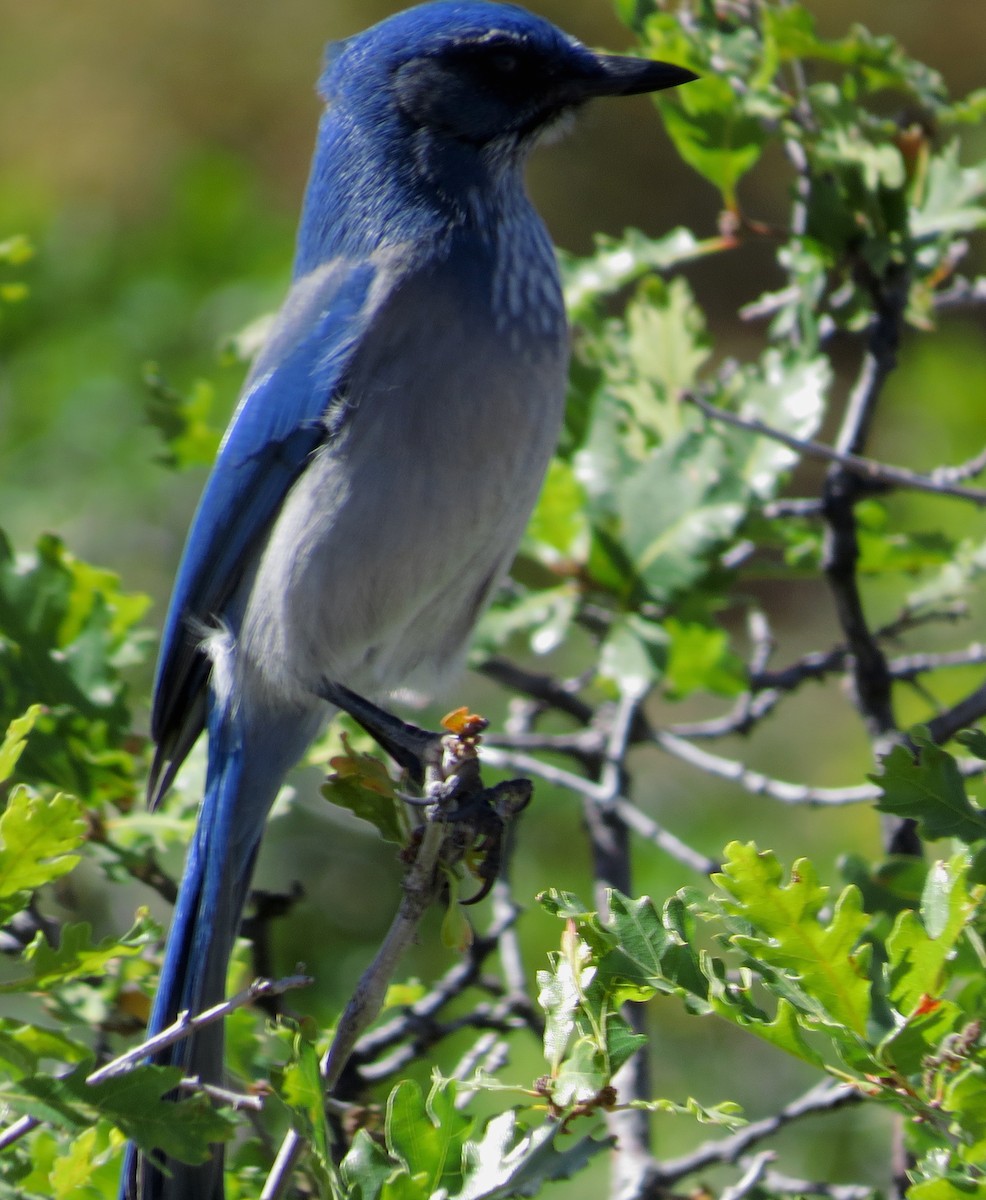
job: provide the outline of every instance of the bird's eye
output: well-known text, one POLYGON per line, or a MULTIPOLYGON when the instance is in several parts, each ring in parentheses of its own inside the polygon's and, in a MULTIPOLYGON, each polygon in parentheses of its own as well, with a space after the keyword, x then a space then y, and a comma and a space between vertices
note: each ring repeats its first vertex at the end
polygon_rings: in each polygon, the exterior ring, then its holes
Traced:
POLYGON ((517 73, 520 63, 519 57, 515 53, 508 51, 500 51, 490 57, 489 62, 490 66, 500 75, 506 76, 517 73))

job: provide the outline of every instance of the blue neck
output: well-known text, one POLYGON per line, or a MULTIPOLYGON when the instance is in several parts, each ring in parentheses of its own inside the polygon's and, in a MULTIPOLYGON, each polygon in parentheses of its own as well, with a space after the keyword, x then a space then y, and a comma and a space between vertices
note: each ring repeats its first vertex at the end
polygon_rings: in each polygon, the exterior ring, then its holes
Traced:
POLYGON ((477 150, 421 130, 413 131, 397 126, 392 116, 381 121, 355 120, 345 105, 330 104, 321 119, 299 230, 293 272, 295 279, 340 254, 357 259, 388 245, 406 243, 439 248, 455 231, 470 228, 482 238, 496 226, 497 213, 526 206, 520 156, 506 156, 495 173, 477 150))

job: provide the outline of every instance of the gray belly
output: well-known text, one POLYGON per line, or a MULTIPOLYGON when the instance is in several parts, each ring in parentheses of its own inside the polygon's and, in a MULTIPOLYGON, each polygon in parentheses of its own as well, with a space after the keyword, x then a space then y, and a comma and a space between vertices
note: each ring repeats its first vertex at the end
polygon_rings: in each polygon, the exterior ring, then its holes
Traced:
POLYGON ((557 441, 563 413, 567 360, 567 335, 561 313, 536 312, 536 325, 497 327, 451 289, 417 295, 409 287, 383 316, 387 336, 369 336, 348 380, 339 432, 320 451, 290 492, 263 551, 244 619, 240 648, 252 669, 279 694, 310 691, 324 675, 363 692, 377 695, 407 684, 423 688, 457 666, 472 627, 511 562, 557 441))

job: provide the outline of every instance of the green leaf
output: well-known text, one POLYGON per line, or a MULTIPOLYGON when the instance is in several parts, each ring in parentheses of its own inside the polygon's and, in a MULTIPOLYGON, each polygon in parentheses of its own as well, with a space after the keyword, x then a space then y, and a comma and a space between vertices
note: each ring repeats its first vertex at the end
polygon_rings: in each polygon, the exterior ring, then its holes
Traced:
POLYGON ((865 1037, 870 1010, 868 974, 858 946, 868 923, 856 887, 849 886, 839 895, 830 922, 824 925, 821 914, 829 902, 829 888, 819 885, 813 865, 805 859, 797 860, 786 883, 779 862, 771 852, 758 852, 755 846, 733 842, 726 849, 726 862, 714 881, 732 897, 722 902, 724 912, 750 926, 749 932, 735 932, 731 940, 754 962, 762 962, 792 977, 816 1001, 818 1017, 827 1025, 846 1028, 865 1037))
POLYGON ((87 827, 80 801, 61 793, 49 798, 34 794, 21 785, 14 789, 0 818, 0 909, 5 915, 18 911, 31 891, 68 873, 80 861, 77 852, 86 839, 87 827))
POLYGON ((736 209, 736 188, 739 181, 758 161, 767 139, 762 123, 746 112, 741 96, 726 79, 713 74, 706 74, 682 89, 676 98, 657 97, 657 101, 666 129, 682 159, 718 189, 727 208, 736 209))
POLYGON ((176 470, 196 466, 211 466, 217 454, 223 433, 223 427, 209 424, 215 400, 215 390, 209 382, 201 379, 196 381, 188 395, 183 395, 170 386, 162 376, 156 363, 148 363, 144 369, 144 381, 149 393, 146 409, 148 421, 161 432, 167 450, 158 456, 157 461, 176 470))
POLYGON ((280 1091, 283 1098, 300 1124, 301 1130, 312 1150, 319 1173, 326 1179, 333 1168, 325 1111, 324 1090, 317 1047, 299 1030, 292 1039, 292 1059, 284 1069, 280 1091))
POLYGON ((980 729, 961 730, 956 736, 956 740, 962 744, 974 755, 982 760, 986 761, 986 732, 980 729))
POLYGON ((29 238, 22 234, 16 234, 0 241, 0 262, 12 266, 20 266, 31 260, 35 254, 35 249, 29 238))
POLYGON ((345 1186, 347 1200, 377 1200, 386 1181, 396 1170, 396 1165, 383 1149, 363 1128, 356 1133, 351 1146, 340 1165, 341 1177, 345 1186))
POLYGON ((58 947, 51 946, 43 934, 37 934, 24 953, 24 960, 33 969, 29 976, 0 984, 0 993, 31 991, 50 991, 71 980, 105 975, 107 966, 119 959, 139 956, 145 947, 160 936, 159 926, 145 913, 139 914, 134 926, 121 938, 110 936, 95 945, 91 940, 91 927, 88 923, 68 924, 61 927, 58 947))
POLYGON ((951 1179, 939 1178, 919 1182, 908 1188, 907 1195, 908 1200, 986 1200, 986 1182, 978 1182, 967 1179, 951 1179))
POLYGON ((37 1073, 42 1060, 48 1059, 61 1063, 75 1064, 89 1058, 91 1050, 57 1031, 7 1019, 0 1019, 0 1059, 5 1063, 8 1070, 18 1077, 37 1073))
POLYGON ((552 1082, 551 1096, 555 1105, 562 1109, 572 1108, 577 1105, 591 1103, 610 1082, 613 1073, 608 1058, 599 1045, 596 1037, 586 1036, 576 1040, 568 1050, 552 1082))
POLYGON ((548 956, 553 969, 537 971, 538 996, 537 1001, 545 1014, 544 1053, 552 1074, 557 1072, 566 1055, 576 1027, 576 1016, 581 1006, 585 991, 596 970, 592 952, 584 940, 572 934, 569 939, 567 953, 548 956))
POLYGON ((44 710, 41 705, 32 705, 23 715, 11 721, 0 746, 0 782, 7 780, 11 775, 27 743, 28 736, 44 710))
POLYGON ((522 1126, 515 1111, 508 1111, 489 1121, 482 1140, 465 1144, 463 1156, 464 1177, 462 1189, 449 1200, 510 1200, 514 1197, 533 1197, 540 1193, 547 1182, 569 1178, 581 1170, 597 1155, 612 1148, 613 1139, 574 1138, 560 1121, 546 1121, 529 1132, 522 1126), (562 1148, 558 1149, 554 1143, 562 1139, 562 1148))
POLYGON ((594 254, 580 260, 561 253, 560 262, 566 306, 573 321, 587 318, 595 302, 620 290, 650 272, 667 270, 728 248, 732 244, 725 238, 697 239, 690 229, 679 227, 654 240, 635 229, 627 229, 619 239, 596 234, 594 254))
POLYGON ((618 940, 618 948, 604 960, 603 968, 619 999, 632 998, 621 994, 620 986, 657 988, 687 997, 690 1011, 710 1011, 707 1003, 708 983, 700 967, 688 911, 680 894, 669 899, 659 915, 649 897, 632 900, 614 889, 609 896, 611 929, 618 940))
POLYGON ((662 676, 667 657, 668 638, 661 626, 632 613, 616 618, 607 631, 599 650, 598 671, 600 679, 613 681, 620 693, 642 696, 662 676))
POLYGON ((44 706, 16 768, 17 779, 49 783, 95 800, 132 797, 134 765, 126 748, 132 736, 120 669, 142 660, 144 639, 135 629, 148 605, 147 597, 121 592, 116 575, 73 558, 58 539, 47 534, 39 540, 34 555, 16 555, 0 533, 0 726, 4 726, 36 703, 44 706))
POLYGON ((730 650, 728 632, 721 627, 682 621, 672 617, 663 622, 663 628, 670 641, 665 678, 666 694, 676 699, 684 698, 698 691, 729 697, 740 695, 746 688, 746 667, 740 658, 730 650))
POLYGON ((728 451, 721 441, 700 436, 696 431, 657 449, 635 472, 618 484, 617 498, 623 541, 636 571, 655 601, 663 604, 708 573, 711 554, 733 534, 743 518, 750 494, 734 472, 728 451))
POLYGON ((589 526, 586 514, 586 496, 569 463, 556 457, 551 463, 536 507, 528 525, 523 548, 525 553, 550 566, 583 561, 587 555, 589 543, 589 526))
POLYGON ((919 238, 937 236, 943 234, 954 235, 973 232, 986 226, 986 160, 970 167, 962 167, 959 161, 959 141, 953 140, 929 161, 920 198, 911 211, 910 226, 912 237, 919 238))
POLYGON ((101 1200, 106 1195, 98 1175, 115 1154, 115 1148, 108 1145, 107 1126, 103 1123, 78 1134, 65 1146, 52 1166, 50 1177, 52 1200, 101 1200))
POLYGON ((390 1155, 404 1165, 410 1175, 423 1186, 423 1195, 430 1196, 440 1188, 458 1187, 462 1180, 462 1148, 473 1122, 454 1107, 455 1085, 453 1081, 435 1081, 426 1101, 417 1083, 407 1079, 395 1087, 388 1098, 385 1131, 387 1148, 390 1155))
POLYGON ((936 861, 929 868, 919 912, 906 910, 900 914, 886 943, 890 1000, 904 1017, 909 1017, 930 1000, 940 999, 945 986, 947 965, 954 955, 957 943, 976 908, 967 886, 968 860, 958 856, 950 862, 936 861))
POLYGON ((666 440, 680 435, 684 426, 680 405, 682 395, 697 384, 700 369, 709 357, 711 347, 703 315, 685 279, 678 277, 666 283, 656 277, 642 284, 626 311, 623 329, 618 337, 611 331, 601 363, 605 369, 607 386, 627 407, 632 418, 627 441, 635 458, 643 456, 633 445, 641 431, 653 435, 653 439, 666 440))
POLYGON ((397 793, 397 786, 390 776, 385 764, 375 755, 357 751, 351 745, 347 735, 342 733, 343 753, 330 758, 330 765, 333 769, 322 788, 322 795, 332 803, 349 810, 356 816, 372 824, 385 840, 400 845, 405 845, 407 835, 402 802, 397 793))
MULTIPOLYGON (((811 438, 820 427, 832 381, 831 365, 824 355, 806 355, 799 351, 769 348, 756 365, 739 373, 727 387, 740 416, 756 420, 799 439, 811 438)), ((721 435, 730 442, 740 463, 739 471, 753 494, 762 501, 776 495, 780 481, 798 462, 798 453, 773 439, 730 428, 721 435)))
POLYGON ((629 1107, 674 1115, 685 1115, 693 1117, 700 1123, 714 1125, 732 1131, 740 1129, 748 1123, 742 1115, 742 1107, 734 1102, 728 1100, 712 1106, 704 1106, 690 1096, 683 1105, 664 1098, 631 1101, 629 1107))
POLYGON ((189 1163, 205 1162, 209 1155, 211 1143, 228 1139, 234 1130, 231 1120, 214 1109, 209 1099, 200 1095, 177 1101, 163 1098, 172 1092, 182 1076, 180 1069, 144 1065, 91 1087, 84 1081, 92 1065, 86 1062, 62 1078, 41 1075, 6 1083, 0 1088, 0 1100, 17 1113, 33 1116, 46 1123, 78 1135, 91 1126, 97 1114, 105 1116, 146 1151, 161 1150, 167 1155, 189 1163))
POLYGON ((930 840, 946 837, 956 837, 969 844, 986 837, 986 811, 973 805, 967 797, 964 782, 953 757, 933 743, 927 730, 918 726, 908 733, 916 754, 903 746, 895 746, 883 761, 880 773, 871 777, 882 792, 876 806, 879 810, 917 821, 922 836, 930 840))

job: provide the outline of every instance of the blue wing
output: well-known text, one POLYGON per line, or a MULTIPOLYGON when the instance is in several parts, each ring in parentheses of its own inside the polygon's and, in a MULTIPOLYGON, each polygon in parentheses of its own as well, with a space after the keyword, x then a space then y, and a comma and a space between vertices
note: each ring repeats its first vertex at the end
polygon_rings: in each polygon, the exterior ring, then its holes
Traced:
POLYGON ((200 645, 203 628, 220 620, 251 553, 274 519, 286 494, 313 452, 332 434, 326 415, 342 390, 352 356, 372 316, 370 290, 379 270, 370 262, 354 264, 335 261, 299 279, 292 288, 248 380, 197 509, 183 553, 164 628, 156 677, 151 730, 157 746, 148 792, 153 804, 162 796, 204 725, 209 662, 200 645))

